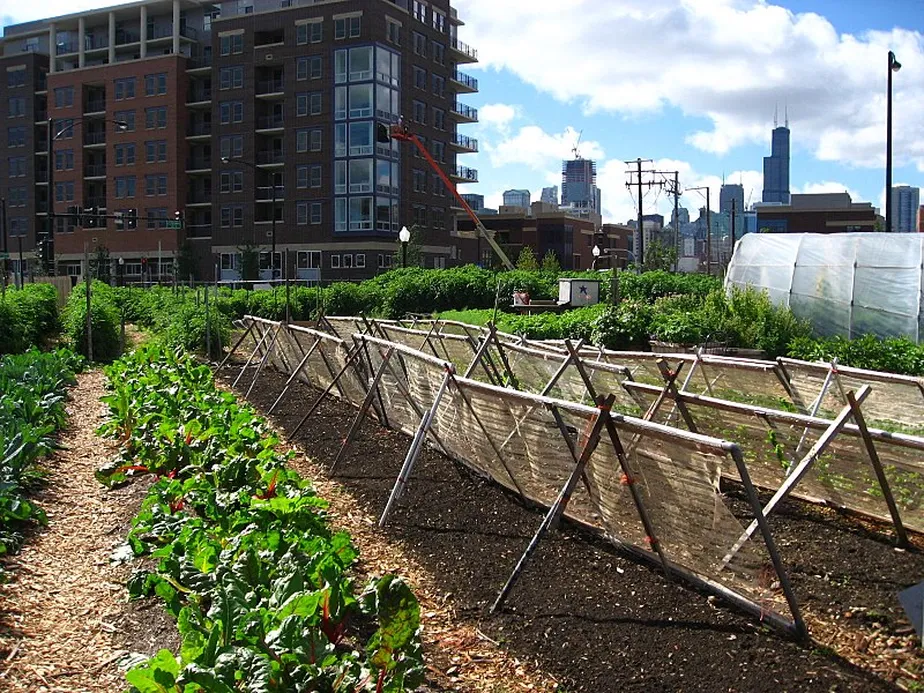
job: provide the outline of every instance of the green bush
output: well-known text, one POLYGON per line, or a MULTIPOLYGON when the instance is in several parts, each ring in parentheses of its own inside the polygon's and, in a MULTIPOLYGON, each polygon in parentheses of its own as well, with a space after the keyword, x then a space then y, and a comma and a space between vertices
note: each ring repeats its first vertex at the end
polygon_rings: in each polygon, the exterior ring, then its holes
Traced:
POLYGON ((54 286, 47 284, 27 284, 21 289, 8 289, 4 299, 0 301, 0 354, 9 353, 21 353, 34 346, 42 346, 58 332, 60 326, 57 304, 57 292, 54 286))
MULTIPOLYGON (((91 288, 91 316, 93 360, 100 362, 109 362, 120 356, 120 314, 115 302, 115 292, 103 282, 94 281, 91 288)), ((72 291, 65 309, 64 335, 76 352, 86 357, 88 356, 86 326, 87 319, 86 296, 86 287, 82 283, 72 291)))
POLYGON ((591 329, 591 341, 595 344, 612 350, 644 349, 648 347, 649 329, 654 313, 654 308, 649 302, 637 300, 625 300, 615 307, 608 307, 595 321, 591 329))
POLYGON ((178 301, 170 310, 162 312, 158 317, 157 326, 158 335, 167 344, 173 347, 180 347, 185 350, 204 354, 211 346, 210 357, 221 358, 223 346, 228 348, 231 330, 230 321, 218 310, 210 307, 207 321, 204 300, 197 305, 193 299, 187 298, 184 302, 178 301))
POLYGON ((873 335, 868 334, 853 340, 838 336, 829 338, 811 338, 803 336, 793 339, 788 346, 788 355, 793 358, 809 361, 830 361, 836 357, 841 364, 858 368, 883 371, 916 376, 924 376, 924 345, 920 345, 904 337, 881 339, 873 335))

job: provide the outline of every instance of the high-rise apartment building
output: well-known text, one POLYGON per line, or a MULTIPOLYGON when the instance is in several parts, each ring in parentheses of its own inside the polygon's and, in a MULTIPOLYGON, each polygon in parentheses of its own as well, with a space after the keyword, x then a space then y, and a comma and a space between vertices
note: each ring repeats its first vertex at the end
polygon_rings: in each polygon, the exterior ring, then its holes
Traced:
POLYGON ((744 211, 744 189, 742 184, 723 184, 720 189, 720 203, 719 212, 729 214, 732 212, 733 203, 734 201, 734 208, 737 214, 742 214, 744 211))
POLYGON ((909 233, 918 231, 918 214, 920 206, 920 188, 904 185, 902 186, 893 186, 891 192, 892 198, 891 202, 892 216, 890 224, 892 232, 909 233))
POLYGON ((772 132, 771 156, 763 158, 763 191, 762 202, 767 203, 777 203, 786 205, 790 203, 790 132, 787 119, 784 126, 775 126, 772 132))
POLYGON ((559 205, 559 198, 558 193, 559 191, 558 186, 543 187, 542 189, 540 201, 547 204, 555 205, 559 205))
POLYGON ((507 207, 518 207, 529 211, 531 203, 531 195, 529 190, 521 189, 512 189, 503 192, 503 205, 507 207))
POLYGON ((6 121, 0 195, 8 200, 8 231, 32 251, 45 228, 48 168, 52 164, 55 253, 58 271, 78 274, 85 247, 106 247, 128 281, 169 271, 177 257, 195 260, 199 278, 211 278, 216 264, 223 279, 239 278, 242 248, 257 248, 264 278, 274 274, 312 280, 367 277, 391 266, 399 228, 416 225, 422 232, 422 255, 427 266, 444 266, 474 260, 474 242, 454 234, 452 197, 413 144, 376 142, 376 124, 395 124, 401 116, 454 183, 477 182, 477 171, 456 164, 456 154, 477 151, 477 141, 462 134, 458 126, 477 121, 477 110, 458 102, 459 94, 478 92, 477 81, 458 69, 478 58, 455 34, 461 22, 447 0, 344 0, 319 3, 312 0, 148 0, 5 27, 0 60, 8 79, 0 114, 6 121), (75 225, 71 213, 76 206, 95 211, 75 225), (55 140, 51 157, 46 146, 49 123, 55 140))
POLYGON ((564 160, 562 166, 561 206, 567 209, 571 215, 593 220, 598 228, 602 224, 601 194, 596 185, 596 166, 593 160, 581 158, 570 160, 564 160))

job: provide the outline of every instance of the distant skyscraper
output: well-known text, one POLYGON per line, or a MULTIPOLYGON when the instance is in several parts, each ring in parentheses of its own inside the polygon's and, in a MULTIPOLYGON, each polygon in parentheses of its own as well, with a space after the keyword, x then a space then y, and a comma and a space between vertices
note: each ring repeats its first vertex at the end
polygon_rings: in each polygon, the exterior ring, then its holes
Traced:
POLYGON ((558 186, 552 186, 550 187, 543 187, 541 195, 541 202, 558 206, 558 193, 559 191, 558 186))
POLYGON ((578 158, 563 161, 562 172, 561 206, 570 208, 573 213, 582 217, 594 219, 597 224, 601 224, 601 193, 596 184, 596 166, 593 160, 578 158))
POLYGON ((920 204, 920 188, 908 186, 893 186, 891 191, 892 199, 892 206, 891 231, 903 233, 917 232, 918 228, 918 215, 920 204))
POLYGON ((465 201, 476 213, 483 209, 484 209, 484 195, 471 193, 465 193, 460 195, 465 201))
POLYGON ((762 201, 766 203, 790 204, 790 132, 787 118, 784 127, 777 126, 776 119, 772 137, 771 156, 765 157, 763 161, 764 184, 762 201))
POLYGON ((731 213, 732 209, 732 201, 735 201, 735 210, 738 215, 744 212, 744 189, 742 184, 722 184, 720 191, 720 204, 719 211, 723 213, 731 213))
POLYGON ((520 207, 529 210, 530 208, 531 200, 530 191, 523 189, 512 189, 504 192, 503 195, 503 204, 506 206, 511 206, 520 207))

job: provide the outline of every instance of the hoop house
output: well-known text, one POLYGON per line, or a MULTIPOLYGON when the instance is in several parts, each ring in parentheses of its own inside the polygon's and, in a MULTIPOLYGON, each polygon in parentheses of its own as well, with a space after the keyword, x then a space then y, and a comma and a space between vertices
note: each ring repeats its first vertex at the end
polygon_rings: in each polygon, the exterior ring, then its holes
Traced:
POLYGON ((921 310, 924 293, 924 236, 917 234, 880 233, 847 233, 839 234, 747 234, 737 245, 726 276, 726 286, 752 287, 766 290, 774 302, 789 306, 797 316, 810 320, 816 331, 825 336, 839 335, 855 337, 869 332, 881 337, 906 336, 919 342, 924 334, 924 321, 921 310))

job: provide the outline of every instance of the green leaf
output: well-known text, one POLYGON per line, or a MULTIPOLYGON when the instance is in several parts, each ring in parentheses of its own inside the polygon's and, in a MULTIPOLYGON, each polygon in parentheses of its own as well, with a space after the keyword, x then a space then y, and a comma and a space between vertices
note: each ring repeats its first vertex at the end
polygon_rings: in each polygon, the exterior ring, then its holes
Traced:
POLYGON ((176 680, 180 670, 179 664, 173 654, 167 650, 161 650, 153 657, 143 664, 126 672, 126 680, 140 693, 173 693, 176 685, 176 680))

